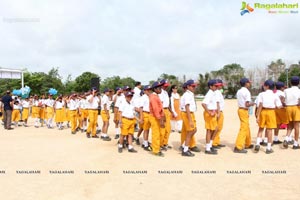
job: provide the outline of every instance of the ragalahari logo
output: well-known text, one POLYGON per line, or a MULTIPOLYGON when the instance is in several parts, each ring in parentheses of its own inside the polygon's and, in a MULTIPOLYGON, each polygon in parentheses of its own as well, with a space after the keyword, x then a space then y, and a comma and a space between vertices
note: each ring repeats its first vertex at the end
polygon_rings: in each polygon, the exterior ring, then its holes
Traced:
POLYGON ((242 15, 240 16, 242 16, 247 13, 253 12, 255 10, 251 7, 250 6, 250 5, 245 2, 242 2, 242 6, 240 14, 242 15))

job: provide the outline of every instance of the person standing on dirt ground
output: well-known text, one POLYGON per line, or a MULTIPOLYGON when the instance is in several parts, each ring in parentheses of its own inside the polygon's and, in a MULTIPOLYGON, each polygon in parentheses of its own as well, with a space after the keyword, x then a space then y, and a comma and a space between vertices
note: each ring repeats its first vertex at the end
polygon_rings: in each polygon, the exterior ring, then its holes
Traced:
POLYGON ((240 127, 239 132, 237 136, 236 142, 234 150, 234 153, 247 153, 247 149, 251 149, 254 147, 251 143, 251 135, 249 121, 249 113, 248 111, 249 107, 253 106, 254 104, 251 100, 251 94, 249 90, 250 86, 251 88, 251 83, 249 79, 247 78, 242 78, 240 81, 241 88, 239 89, 237 93, 238 109, 238 114, 240 121, 240 127))
POLYGON ((12 130, 11 124, 12 114, 14 102, 12 98, 12 96, 10 90, 7 90, 6 93, 7 94, 3 96, 1 101, 3 102, 1 111, 2 110, 4 111, 3 116, 4 128, 8 130, 12 130))

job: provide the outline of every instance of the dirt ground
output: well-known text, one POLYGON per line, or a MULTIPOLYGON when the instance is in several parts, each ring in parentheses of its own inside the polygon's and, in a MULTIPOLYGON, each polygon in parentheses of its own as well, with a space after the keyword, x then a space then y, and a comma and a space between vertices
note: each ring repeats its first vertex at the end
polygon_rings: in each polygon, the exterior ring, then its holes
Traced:
MULTIPOLYGON (((2 125, 0 129, 0 199, 6 200, 15 199, 29 200, 34 199, 61 200, 103 199, 231 199, 298 199, 300 194, 299 188, 300 150, 284 149, 277 145, 273 146, 275 153, 267 155, 262 147, 260 153, 254 153, 250 151, 246 154, 233 154, 234 143, 239 129, 239 120, 237 114, 237 105, 236 100, 226 100, 224 114, 225 118, 224 127, 221 137, 222 143, 227 146, 220 150, 217 156, 204 154, 204 141, 205 135, 204 124, 200 102, 198 102, 198 110, 196 115, 198 131, 196 135, 198 144, 202 151, 194 157, 182 157, 178 150, 180 138, 180 134, 176 132, 171 134, 170 143, 174 148, 165 152, 165 157, 156 157, 145 151, 141 147, 134 145, 138 152, 137 154, 132 154, 125 151, 121 154, 117 152, 117 141, 113 139, 109 143, 98 139, 87 139, 84 133, 71 134, 70 128, 62 130, 42 128, 34 128, 31 120, 29 128, 18 127, 10 131, 4 130, 2 125)), ((253 114, 250 119, 253 144, 256 138, 257 126, 253 114)), ((109 135, 114 138, 114 127, 111 120, 109 135)), ((285 130, 281 130, 280 139, 284 140, 285 130)), ((98 122, 102 125, 100 117, 98 122)))

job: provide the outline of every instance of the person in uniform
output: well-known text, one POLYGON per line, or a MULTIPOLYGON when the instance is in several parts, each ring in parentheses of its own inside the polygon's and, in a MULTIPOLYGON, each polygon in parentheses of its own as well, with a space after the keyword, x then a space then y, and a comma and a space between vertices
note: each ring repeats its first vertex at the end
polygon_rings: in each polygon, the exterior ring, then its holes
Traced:
POLYGON ((248 78, 242 78, 240 81, 241 88, 237 91, 238 110, 238 114, 240 121, 240 128, 237 137, 234 150, 235 153, 247 153, 246 149, 250 149, 254 147, 251 143, 251 136, 249 122, 249 114, 248 110, 250 106, 253 106, 254 104, 251 100, 251 95, 249 89, 251 87, 251 83, 248 78))
POLYGON ((102 140, 106 141, 110 141, 111 139, 107 134, 108 129, 109 125, 110 114, 109 113, 109 94, 110 90, 109 89, 105 89, 104 91, 104 95, 102 96, 101 103, 101 115, 103 123, 101 137, 102 140))
POLYGON ((23 107, 22 115, 23 125, 24 127, 28 127, 28 123, 27 125, 28 121, 29 115, 30 102, 28 97, 26 97, 22 102, 22 109, 23 107))
POLYGON ((178 86, 176 85, 172 85, 170 88, 169 94, 171 111, 172 115, 171 116, 171 128, 172 132, 178 131, 177 132, 181 133, 182 125, 182 121, 180 107, 180 96, 178 92, 178 86))
POLYGON ((165 117, 163 107, 163 105, 158 95, 161 93, 161 86, 164 85, 159 82, 154 82, 151 87, 153 92, 153 93, 149 95, 149 105, 150 113, 149 118, 151 126, 152 132, 152 151, 153 155, 159 156, 163 157, 164 155, 161 151, 161 145, 163 142, 165 131, 165 117))
POLYGON ((260 148, 261 136, 262 138, 263 129, 266 128, 267 140, 267 146, 266 153, 268 154, 273 153, 273 149, 271 148, 272 140, 272 133, 273 129, 276 129, 277 125, 276 120, 276 116, 275 109, 278 108, 280 109, 282 106, 282 104, 278 96, 273 92, 274 86, 274 82, 271 80, 266 80, 264 83, 264 92, 261 93, 257 102, 258 103, 257 116, 257 122, 261 131, 258 133, 257 142, 254 149, 255 152, 258 152, 260 148))
POLYGON ((298 143, 299 132, 300 114, 299 104, 300 100, 300 91, 298 87, 299 83, 299 77, 297 76, 292 76, 291 79, 291 88, 288 88, 284 90, 285 96, 285 102, 287 115, 288 121, 288 127, 287 132, 283 145, 284 148, 288 148, 288 144, 293 144, 293 149, 300 149, 300 147, 298 143), (294 132, 295 138, 293 143, 290 142, 290 136, 293 129, 294 129, 294 132))
POLYGON ((55 121, 57 125, 59 130, 63 130, 63 125, 64 119, 63 114, 64 116, 63 109, 64 105, 65 107, 65 101, 64 103, 63 99, 62 95, 61 95, 57 97, 54 104, 55 117, 55 121))
POLYGON ((97 88, 93 87, 91 90, 91 94, 86 98, 87 104, 88 115, 89 121, 86 134, 88 139, 89 137, 90 139, 90 135, 92 135, 92 138, 100 138, 96 135, 97 129, 96 131, 96 126, 98 119, 98 109, 100 101, 100 100, 97 95, 97 88))
POLYGON ((77 94, 73 93, 75 94, 70 95, 68 100, 67 101, 68 106, 70 114, 71 129, 71 133, 73 134, 77 134, 76 133, 79 128, 78 119, 79 105, 79 101, 77 97, 77 94))
POLYGON ((195 115, 196 109, 196 103, 194 97, 194 95, 195 89, 197 85, 195 81, 193 80, 188 80, 185 84, 187 89, 186 90, 184 94, 182 95, 181 100, 182 117, 183 121, 183 127, 186 132, 186 135, 182 150, 182 156, 186 156, 191 157, 195 155, 196 154, 193 154, 189 148, 190 146, 191 141, 193 137, 197 131, 195 115))
POLYGON ((123 149, 124 137, 127 137, 128 145, 128 152, 132 153, 136 153, 137 151, 133 148, 132 141, 133 143, 133 138, 135 122, 135 114, 136 110, 134 106, 132 100, 133 94, 134 93, 129 91, 125 93, 125 98, 126 100, 122 102, 121 106, 119 108, 120 115, 121 121, 120 119, 121 135, 119 141, 118 148, 118 152, 121 153, 122 153, 123 149))
POLYGON ((53 123, 54 111, 54 107, 55 99, 54 101, 53 96, 54 95, 50 94, 49 93, 48 98, 45 102, 46 111, 47 127, 48 129, 52 129, 53 127, 53 123))

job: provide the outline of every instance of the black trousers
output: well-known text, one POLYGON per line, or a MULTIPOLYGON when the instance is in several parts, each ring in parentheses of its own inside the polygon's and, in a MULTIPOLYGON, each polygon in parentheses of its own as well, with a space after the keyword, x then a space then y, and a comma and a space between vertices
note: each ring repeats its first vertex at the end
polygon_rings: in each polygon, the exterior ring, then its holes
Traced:
POLYGON ((11 122, 12 114, 12 110, 5 110, 4 113, 3 120, 4 124, 4 128, 6 129, 11 127, 11 122))

